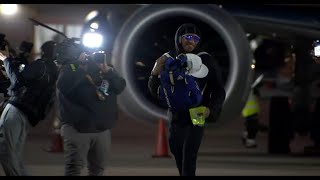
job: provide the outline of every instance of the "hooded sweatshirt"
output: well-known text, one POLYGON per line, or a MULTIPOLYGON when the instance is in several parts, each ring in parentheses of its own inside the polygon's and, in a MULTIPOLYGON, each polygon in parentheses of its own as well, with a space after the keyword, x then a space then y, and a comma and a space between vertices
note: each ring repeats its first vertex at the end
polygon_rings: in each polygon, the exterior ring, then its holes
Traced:
POLYGON ((124 79, 113 69, 103 74, 101 78, 96 70, 85 71, 84 69, 80 68, 78 64, 67 64, 62 67, 57 83, 57 93, 59 104, 59 110, 61 123, 71 125, 81 133, 94 133, 101 132, 105 130, 113 128, 117 119, 118 112, 117 109, 117 96, 124 90, 126 83, 124 79), (97 95, 97 87, 101 84, 102 80, 106 80, 109 82, 108 95, 106 96, 104 101, 100 100, 97 95), (94 85, 88 80, 87 76, 89 74, 95 84, 94 85))
MULTIPOLYGON (((213 122, 217 120, 221 111, 221 109, 225 99, 225 91, 222 80, 221 76, 221 72, 215 60, 211 55, 205 52, 200 49, 200 41, 195 48, 191 53, 196 54, 201 57, 203 63, 208 67, 209 71, 208 75, 204 78, 198 78, 196 79, 201 90, 205 89, 203 94, 203 98, 202 102, 200 106, 207 106, 210 110, 210 114, 208 118, 213 119, 213 122)), ((181 53, 185 53, 181 43, 181 39, 184 34, 192 33, 197 35, 201 38, 201 33, 199 29, 193 24, 188 23, 180 26, 175 34, 175 49, 168 52, 170 56, 175 57, 181 53)), ((182 125, 190 125, 192 124, 189 112, 185 112, 181 113, 171 113, 170 117, 171 123, 182 125)), ((148 84, 149 90, 154 97, 158 98, 157 91, 160 84, 160 80, 158 76, 151 75, 148 84)))

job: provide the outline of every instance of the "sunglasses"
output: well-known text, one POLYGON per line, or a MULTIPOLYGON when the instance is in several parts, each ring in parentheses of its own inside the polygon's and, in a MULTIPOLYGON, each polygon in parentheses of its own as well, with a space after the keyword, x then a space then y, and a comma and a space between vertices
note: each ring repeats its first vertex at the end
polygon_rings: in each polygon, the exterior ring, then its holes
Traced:
POLYGON ((182 35, 182 39, 183 38, 189 41, 193 40, 196 44, 197 43, 200 41, 200 37, 196 35, 191 35, 185 34, 187 35, 182 35))

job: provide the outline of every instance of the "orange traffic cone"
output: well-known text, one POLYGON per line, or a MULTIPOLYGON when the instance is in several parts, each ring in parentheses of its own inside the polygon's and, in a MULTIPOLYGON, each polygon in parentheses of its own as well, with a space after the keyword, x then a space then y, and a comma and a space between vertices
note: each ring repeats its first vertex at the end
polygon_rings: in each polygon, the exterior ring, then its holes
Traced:
POLYGON ((64 151, 63 147, 63 143, 62 138, 60 134, 60 123, 58 119, 56 119, 54 120, 53 129, 53 133, 51 143, 47 149, 45 149, 45 151, 50 152, 59 153, 57 152, 62 152, 64 151))
POLYGON ((168 152, 168 144, 167 140, 165 124, 163 119, 160 119, 158 131, 157 143, 155 149, 155 151, 152 157, 170 157, 170 156, 168 152))
POLYGON ((51 146, 47 149, 45 150, 48 152, 52 152, 56 153, 59 152, 63 152, 63 148, 62 137, 61 138, 60 134, 54 134, 52 138, 51 146))

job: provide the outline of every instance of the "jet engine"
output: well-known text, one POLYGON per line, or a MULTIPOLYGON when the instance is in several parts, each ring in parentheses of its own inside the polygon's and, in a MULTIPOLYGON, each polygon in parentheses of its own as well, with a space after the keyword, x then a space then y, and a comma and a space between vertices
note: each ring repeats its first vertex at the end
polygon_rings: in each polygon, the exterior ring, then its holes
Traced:
POLYGON ((214 56, 221 68, 226 90, 226 98, 219 120, 212 120, 217 124, 237 118, 239 116, 248 96, 252 79, 252 71, 251 67, 253 58, 246 35, 239 23, 227 12, 216 5, 192 4, 155 4, 143 6, 134 12, 123 24, 115 39, 113 46, 111 62, 122 76, 126 79, 127 86, 123 93, 118 97, 118 101, 120 108, 134 119, 157 123, 159 119, 163 119, 167 120, 167 111, 158 105, 156 100, 152 98, 148 91, 147 81, 156 59, 166 52, 174 48, 174 35, 178 27, 182 24, 188 22, 194 23, 200 28, 202 35, 202 43, 200 47, 214 56))

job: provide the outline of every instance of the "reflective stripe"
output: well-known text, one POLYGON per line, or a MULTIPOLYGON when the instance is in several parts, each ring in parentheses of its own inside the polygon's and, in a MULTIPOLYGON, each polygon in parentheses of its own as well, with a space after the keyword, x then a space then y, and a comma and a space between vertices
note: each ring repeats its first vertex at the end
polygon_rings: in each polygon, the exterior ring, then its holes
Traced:
POLYGON ((171 105, 169 100, 168 97, 167 92, 165 88, 163 88, 163 89, 167 103, 167 104, 169 108, 170 109, 171 109, 171 105))
POLYGON ((259 105, 256 97, 251 91, 247 102, 246 103, 246 104, 242 111, 242 116, 245 117, 246 117, 259 113, 260 109, 259 110, 259 105))
POLYGON ((205 52, 201 52, 196 55, 200 56, 204 54, 208 54, 207 55, 211 56, 209 53, 205 52))
POLYGON ((171 71, 169 71, 169 76, 171 85, 175 85, 173 76, 173 72, 171 71))
MULTIPOLYGON (((201 93, 203 95, 204 92, 207 86, 207 83, 206 83, 201 93)), ((197 88, 200 89, 198 85, 197 83, 197 88)), ((210 98, 211 98, 211 97, 210 96, 210 98)))
POLYGON ((70 64, 72 71, 76 71, 76 66, 74 64, 70 64))

